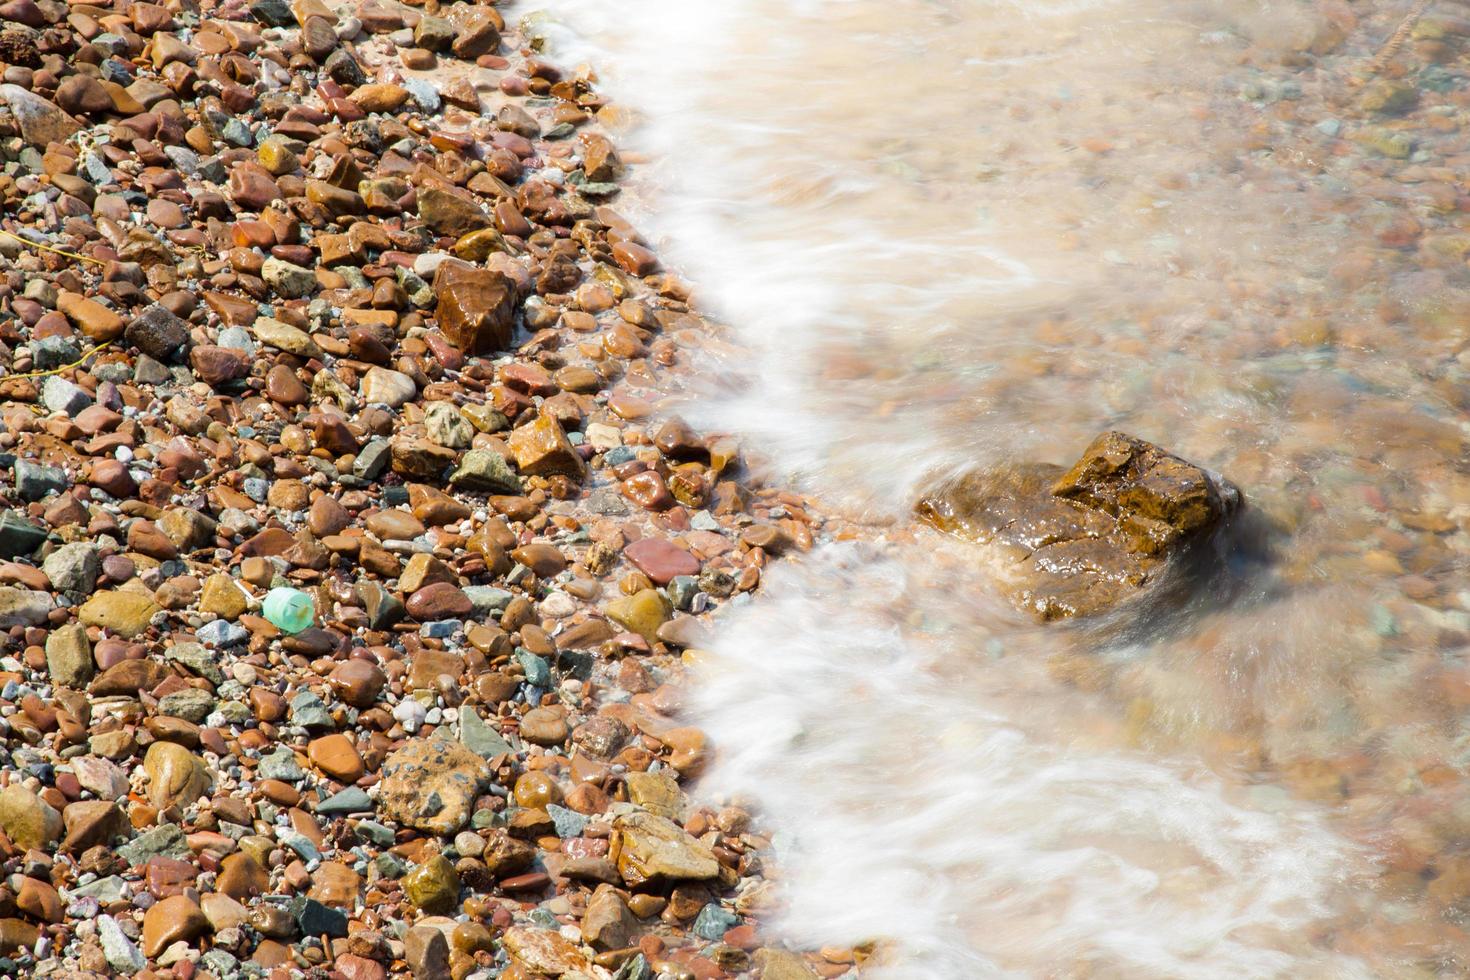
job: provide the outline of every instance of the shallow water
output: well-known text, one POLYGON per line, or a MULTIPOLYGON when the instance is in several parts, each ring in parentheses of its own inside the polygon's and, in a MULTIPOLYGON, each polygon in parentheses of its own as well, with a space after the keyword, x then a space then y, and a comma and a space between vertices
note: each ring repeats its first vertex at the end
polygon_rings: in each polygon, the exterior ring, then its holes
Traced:
POLYGON ((850 0, 608 3, 566 0, 542 29, 558 59, 587 60, 640 123, 623 140, 642 154, 628 210, 742 342, 741 354, 703 363, 708 380, 681 410, 709 429, 739 432, 765 465, 835 504, 898 520, 875 544, 831 544, 772 576, 761 598, 727 616, 697 714, 722 751, 705 789, 755 798, 780 832, 785 880, 775 921, 794 941, 815 946, 879 942, 888 977, 1463 976, 1470 943, 1459 929, 1470 902, 1467 616, 1466 264, 1465 5, 1437 2, 1393 58, 1369 67, 1410 3, 850 0), (1010 460, 1069 461, 1104 428, 1122 428, 1226 474, 1243 487, 1265 537, 1257 553, 1171 621, 1107 634, 1033 626, 995 596, 964 547, 906 525, 916 487, 947 469, 1010 460), (1401 117, 1371 109, 1395 78, 1418 92, 1418 105, 1401 117))

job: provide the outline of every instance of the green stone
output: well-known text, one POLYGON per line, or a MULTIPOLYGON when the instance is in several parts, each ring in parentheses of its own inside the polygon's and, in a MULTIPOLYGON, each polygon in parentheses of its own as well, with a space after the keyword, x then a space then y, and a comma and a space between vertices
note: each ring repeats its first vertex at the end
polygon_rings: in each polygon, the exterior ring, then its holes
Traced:
POLYGON ((453 865, 443 855, 435 855, 418 866, 403 879, 404 892, 414 906, 430 914, 447 914, 452 912, 458 903, 459 879, 453 865))

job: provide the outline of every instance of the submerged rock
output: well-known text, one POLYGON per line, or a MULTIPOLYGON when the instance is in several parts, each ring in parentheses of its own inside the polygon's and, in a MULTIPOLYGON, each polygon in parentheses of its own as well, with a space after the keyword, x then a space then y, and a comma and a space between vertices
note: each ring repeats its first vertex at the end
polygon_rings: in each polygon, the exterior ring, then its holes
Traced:
POLYGON ((938 529, 991 549, 996 572, 1016 603, 1045 621, 1097 614, 1138 593, 1161 575, 1171 558, 1214 529, 1242 504, 1241 492, 1227 481, 1150 443, 1115 431, 1099 435, 1069 470, 1045 463, 970 472, 923 496, 916 505, 917 517, 938 529))

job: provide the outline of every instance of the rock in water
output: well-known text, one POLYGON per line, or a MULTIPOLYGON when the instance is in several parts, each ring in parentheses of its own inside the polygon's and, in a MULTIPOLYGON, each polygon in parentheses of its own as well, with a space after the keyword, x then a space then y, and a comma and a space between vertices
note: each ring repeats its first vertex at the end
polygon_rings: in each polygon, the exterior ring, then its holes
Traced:
POLYGON ((993 552, 997 574, 1017 604, 1046 621, 1099 613, 1136 594, 1161 574, 1169 559, 1218 527, 1243 501, 1239 490, 1227 481, 1152 444, 1118 432, 1107 432, 1096 438, 1070 470, 1042 463, 967 473, 919 499, 917 517, 938 529, 985 546, 993 552))

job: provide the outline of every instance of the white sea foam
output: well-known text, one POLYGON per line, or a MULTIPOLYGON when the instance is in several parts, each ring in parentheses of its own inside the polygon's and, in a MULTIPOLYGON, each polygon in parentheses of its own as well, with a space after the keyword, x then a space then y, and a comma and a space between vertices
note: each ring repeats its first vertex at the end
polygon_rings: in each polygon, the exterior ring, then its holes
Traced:
MULTIPOLYGON (((751 351, 748 363, 723 366, 744 384, 688 408, 692 420, 746 433, 788 475, 881 511, 904 513, 917 482, 936 469, 1025 451, 1073 451, 1120 405, 1135 405, 1117 356, 1098 350, 1087 395, 968 383, 1004 373, 1081 330, 1065 324, 1053 339, 1007 317, 1073 300, 1073 313, 1106 315, 1111 292, 1207 288, 1209 244, 1239 242, 1220 209, 1194 208, 1163 232, 1149 225, 1171 202, 1107 196, 1109 212, 1089 214, 1086 195, 1061 175, 1089 169, 1072 142, 1132 124, 1164 129, 1188 117, 1190 91, 1210 91, 1212 70, 1193 14, 1234 9, 1231 38, 1299 24, 1299 4, 1194 5, 1144 1, 987 3, 854 0, 555 0, 550 34, 557 59, 590 63, 617 98, 644 118, 626 142, 648 156, 634 177, 641 194, 624 206, 751 351), (1085 226, 1111 247, 1079 256, 1055 247, 1061 229, 1085 226), (821 375, 829 359, 872 352, 877 360, 852 380, 821 375), (1177 99, 1150 86, 1172 72, 1183 78, 1177 99), (1033 92, 1041 113, 1015 111, 1016 92, 1033 92)), ((1316 926, 1344 913, 1371 864, 1308 804, 1227 785, 1196 760, 1135 751, 1118 729, 1118 706, 1054 684, 1037 665, 1074 639, 1021 626, 974 581, 934 581, 926 556, 910 545, 883 552, 853 545, 829 547, 772 573, 761 596, 726 615, 693 715, 721 749, 705 790, 753 798, 779 831, 784 902, 776 927, 804 945, 899 941, 885 976, 905 980, 1002 976, 1193 978, 1371 976, 1374 970, 1315 946, 1316 926)), ((1141 155, 1133 165, 1146 176, 1168 174, 1168 162, 1141 155)), ((1186 362, 1180 387, 1209 410, 1207 385, 1191 384, 1186 362)), ((1161 374, 1172 364, 1169 342, 1153 337, 1161 374)), ((1176 403, 1160 396, 1163 410, 1140 418, 1163 426, 1176 403)))

